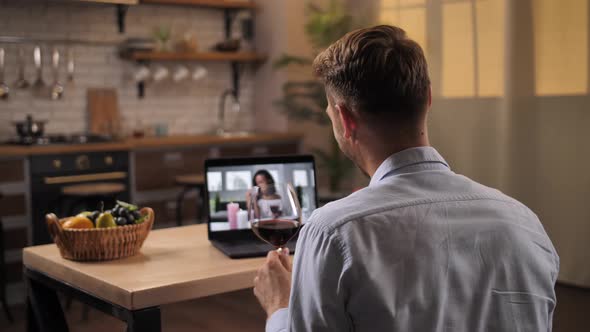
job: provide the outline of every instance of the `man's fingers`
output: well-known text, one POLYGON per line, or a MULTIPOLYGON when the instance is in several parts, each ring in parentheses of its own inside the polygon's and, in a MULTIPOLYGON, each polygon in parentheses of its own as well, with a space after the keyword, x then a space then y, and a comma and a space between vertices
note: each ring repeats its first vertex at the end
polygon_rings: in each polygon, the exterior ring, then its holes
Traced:
POLYGON ((276 250, 271 250, 273 251, 269 251, 267 255, 267 262, 269 262, 273 260, 278 258, 279 254, 276 250))
POLYGON ((260 298, 258 288, 254 287, 253 290, 253 292, 256 298, 258 299, 260 298))
POLYGON ((291 260, 289 256, 288 249, 286 249, 286 252, 287 253, 278 255, 279 257, 279 259, 282 265, 287 271, 291 272, 292 270, 292 264, 291 260))
POLYGON ((280 257, 281 256, 278 252, 274 251, 270 251, 267 256, 267 263, 263 266, 269 269, 278 268, 282 266, 281 260, 280 257))

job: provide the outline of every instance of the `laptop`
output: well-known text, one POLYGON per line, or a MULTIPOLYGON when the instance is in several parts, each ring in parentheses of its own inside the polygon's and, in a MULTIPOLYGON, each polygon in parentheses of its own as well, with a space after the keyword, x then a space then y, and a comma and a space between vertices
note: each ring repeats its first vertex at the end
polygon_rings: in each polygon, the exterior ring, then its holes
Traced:
MULTIPOLYGON (((231 258, 259 257, 264 256, 274 247, 258 238, 251 229, 247 210, 247 197, 251 192, 257 181, 274 182, 274 186, 267 190, 267 198, 259 197, 257 203, 260 212, 268 208, 270 203, 285 206, 290 204, 287 193, 289 184, 295 188, 300 201, 302 215, 301 219, 303 226, 317 205, 317 195, 314 158, 309 155, 297 155, 288 156, 210 159, 205 161, 205 198, 208 220, 208 238, 212 245, 231 258)), ((297 235, 288 242, 287 246, 292 254, 295 250, 297 235)))

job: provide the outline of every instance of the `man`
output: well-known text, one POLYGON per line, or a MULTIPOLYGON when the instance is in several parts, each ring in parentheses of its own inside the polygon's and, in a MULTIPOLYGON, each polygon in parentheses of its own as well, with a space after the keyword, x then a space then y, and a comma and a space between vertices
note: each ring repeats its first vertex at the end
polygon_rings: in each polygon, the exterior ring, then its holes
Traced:
POLYGON ((554 289, 559 263, 557 253, 535 214, 522 204, 496 190, 484 186, 451 171, 448 164, 429 144, 426 126, 427 112, 431 104, 430 84, 425 57, 419 45, 408 38, 403 30, 388 25, 352 31, 316 57, 313 65, 315 73, 324 82, 329 105, 326 110, 332 122, 334 134, 343 152, 371 177, 369 186, 347 197, 316 210, 301 232, 292 268, 288 256, 271 252, 255 278, 254 292, 268 316, 267 332, 290 331, 470 331, 550 331, 556 302, 554 289))

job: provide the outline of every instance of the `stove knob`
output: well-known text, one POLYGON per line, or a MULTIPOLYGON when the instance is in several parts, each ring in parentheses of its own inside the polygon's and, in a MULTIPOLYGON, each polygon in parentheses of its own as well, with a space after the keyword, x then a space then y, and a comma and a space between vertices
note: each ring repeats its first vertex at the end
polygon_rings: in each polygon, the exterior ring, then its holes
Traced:
POLYGON ((110 156, 106 156, 104 159, 105 164, 109 166, 113 165, 113 157, 109 155, 110 156))
POLYGON ((61 160, 57 159, 54 159, 52 163, 55 169, 60 169, 62 165, 62 164, 61 160))
POLYGON ((86 170, 90 168, 90 163, 89 159, 87 155, 81 155, 76 158, 76 163, 78 171, 79 170, 86 170))

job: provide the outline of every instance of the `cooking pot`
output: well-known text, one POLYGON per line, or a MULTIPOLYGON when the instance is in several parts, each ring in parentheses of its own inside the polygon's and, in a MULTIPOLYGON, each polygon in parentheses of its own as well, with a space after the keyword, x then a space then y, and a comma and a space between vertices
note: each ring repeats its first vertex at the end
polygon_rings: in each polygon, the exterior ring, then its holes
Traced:
POLYGON ((17 133, 20 137, 39 137, 43 136, 44 130, 44 126, 46 121, 34 121, 31 115, 27 115, 25 121, 17 121, 13 123, 16 127, 17 133))

